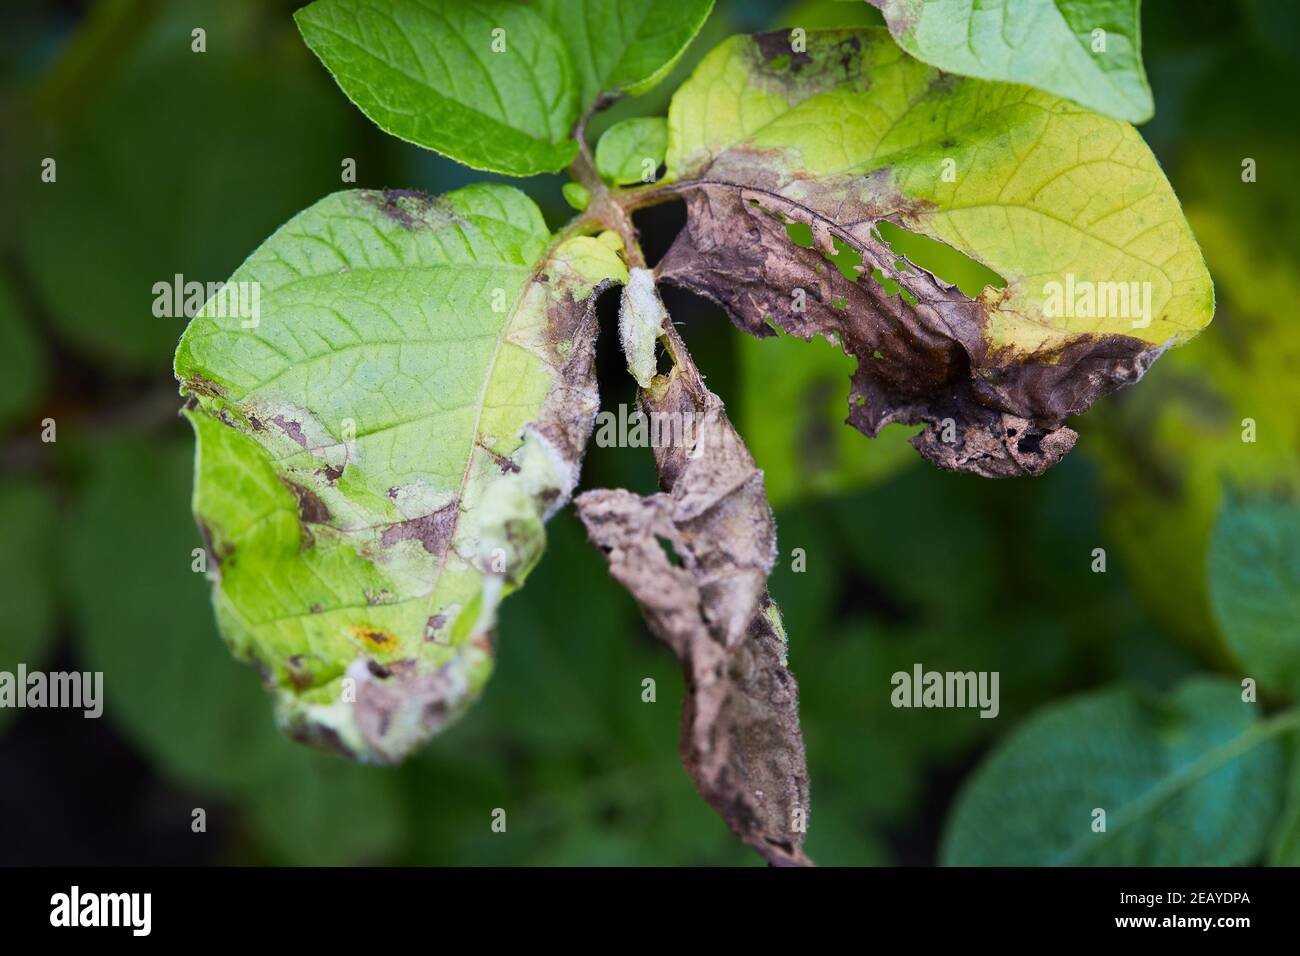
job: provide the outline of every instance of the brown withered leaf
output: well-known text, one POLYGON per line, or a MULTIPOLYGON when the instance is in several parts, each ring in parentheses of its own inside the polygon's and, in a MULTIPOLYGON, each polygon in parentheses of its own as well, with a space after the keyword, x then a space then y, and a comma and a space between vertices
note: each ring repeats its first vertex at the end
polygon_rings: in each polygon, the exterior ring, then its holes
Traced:
POLYGON ((808 775, 797 710, 797 685, 786 664, 786 640, 778 609, 768 596, 766 582, 776 557, 775 526, 762 485, 762 474, 727 418, 721 401, 704 386, 678 340, 674 352, 679 362, 668 376, 657 376, 641 397, 643 411, 661 426, 655 453, 662 491, 646 498, 624 490, 595 490, 580 495, 574 503, 592 541, 606 554, 612 574, 639 602, 649 627, 682 661, 686 686, 681 738, 682 760, 701 794, 740 836, 773 865, 811 865, 801 846, 808 815, 808 775))
POLYGON ((804 338, 823 335, 856 359, 847 420, 870 437, 892 422, 927 426, 913 441, 924 456, 943 467, 994 477, 1040 474, 1070 450, 1078 436, 1063 423, 1102 396, 1137 380, 1165 349, 1190 338, 1211 319, 1213 287, 1177 200, 1149 150, 1132 127, 1041 91, 945 74, 906 55, 883 29, 808 31, 805 50, 793 51, 788 33, 731 38, 708 55, 672 100, 666 182, 657 193, 686 199, 688 223, 656 270, 659 278, 723 304, 738 327, 761 338, 781 329, 804 338), (969 295, 911 259, 940 246, 990 277, 969 295), (810 247, 793 242, 792 223, 812 234, 810 247))
POLYGON ((660 279, 719 302, 739 328, 760 338, 776 334, 768 321, 799 337, 825 336, 858 359, 850 396, 848 422, 871 438, 892 422, 928 426, 911 441, 926 458, 941 467, 995 477, 1041 474, 1072 448, 1078 435, 1062 423, 1117 387, 1138 380, 1163 349, 1126 336, 1082 336, 1062 349, 1003 362, 984 342, 985 305, 922 270, 900 271, 897 256, 863 224, 861 228, 840 226, 772 193, 707 182, 685 190, 689 221, 655 271, 660 279), (847 279, 822 253, 834 255, 836 238, 862 256, 864 278, 847 279), (871 278, 872 269, 902 282, 916 300, 913 305, 871 278), (805 249, 790 241, 786 222, 804 223, 812 229, 813 245, 805 249), (803 312, 792 308, 796 289, 804 289, 803 312))

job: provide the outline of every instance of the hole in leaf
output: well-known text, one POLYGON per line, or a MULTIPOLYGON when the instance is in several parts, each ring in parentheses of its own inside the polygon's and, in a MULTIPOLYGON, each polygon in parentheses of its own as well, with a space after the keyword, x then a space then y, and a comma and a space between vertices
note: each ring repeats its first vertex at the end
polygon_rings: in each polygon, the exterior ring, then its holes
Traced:
POLYGON ((1018 451, 1023 454, 1037 454, 1041 452, 1041 442, 1045 433, 1036 429, 1032 429, 1026 431, 1017 444, 1018 451))
POLYGON ((655 361, 657 374, 662 375, 667 375, 672 371, 673 363, 671 356, 661 340, 656 341, 656 356, 655 361))
POLYGON ((857 251, 837 237, 833 237, 833 243, 835 251, 834 255, 827 256, 828 260, 834 263, 844 277, 855 283, 861 274, 862 257, 857 251))
POLYGON ((987 285, 1001 290, 1007 286, 1006 280, 988 267, 945 243, 906 230, 886 220, 881 220, 876 225, 878 235, 896 255, 904 257, 913 264, 927 270, 945 282, 954 285, 967 297, 976 298, 987 285))
POLYGON ((676 567, 682 567, 682 562, 671 542, 666 537, 656 535, 656 539, 665 552, 671 564, 676 567))
MULTIPOLYGON (((957 286, 971 298, 988 283, 1000 288, 1005 287, 1005 280, 985 267, 944 244, 908 233, 890 223, 881 221, 878 227, 889 227, 891 234, 905 236, 904 245, 909 245, 908 239, 924 240, 934 246, 970 263, 971 267, 983 271, 978 274, 968 267, 965 271, 945 265, 945 270, 961 277, 968 285, 984 279, 973 294, 961 285, 957 286)), ((824 259, 834 264, 844 278, 856 283, 864 272, 861 253, 836 236, 832 236, 834 253, 820 252, 824 259)), ((801 248, 809 249, 814 247, 813 231, 808 224, 791 220, 766 208, 757 199, 750 199, 749 203, 769 217, 783 223, 790 240, 801 248)), ((916 296, 893 279, 887 277, 878 269, 873 269, 871 274, 889 296, 900 295, 909 305, 916 305, 918 300, 916 296)), ((892 247, 877 228, 873 235, 901 256, 910 254, 907 250, 892 247)), ((914 271, 904 259, 897 259, 894 267, 904 274, 914 271)), ((846 309, 847 303, 837 298, 831 303, 835 308, 846 309)), ((927 262, 939 260, 928 250, 921 250, 927 262)), ((824 274, 825 267, 818 263, 814 268, 818 275, 824 274)), ((914 259, 915 264, 930 268, 926 263, 914 259)), ((951 282, 946 276, 936 272, 943 280, 951 282)))
POLYGON ((878 284, 880 284, 887 296, 893 296, 899 294, 901 287, 897 281, 887 276, 879 268, 872 268, 872 276, 878 284))
POLYGON ((813 244, 812 230, 808 224, 792 221, 786 223, 786 231, 791 240, 797 245, 803 248, 811 248, 813 244))

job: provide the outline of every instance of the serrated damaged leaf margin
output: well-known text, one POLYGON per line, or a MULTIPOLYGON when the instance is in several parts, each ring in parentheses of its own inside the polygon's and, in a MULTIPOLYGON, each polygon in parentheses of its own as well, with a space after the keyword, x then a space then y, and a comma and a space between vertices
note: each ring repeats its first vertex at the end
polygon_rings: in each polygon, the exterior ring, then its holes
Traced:
MULTIPOLYGON (((543 522, 571 496, 599 403, 594 370, 595 302, 602 289, 627 277, 611 245, 589 237, 551 238, 534 205, 514 189, 480 185, 438 199, 404 191, 335 193, 289 222, 230 281, 278 276, 263 288, 264 313, 256 332, 237 330, 239 319, 217 318, 211 302, 192 322, 178 349, 176 371, 197 438, 194 510, 203 533, 219 626, 235 654, 254 665, 277 700, 277 719, 291 737, 367 762, 394 764, 461 713, 476 697, 491 671, 494 615, 501 598, 520 585, 544 548, 543 522), (358 439, 339 434, 336 408, 328 422, 309 399, 294 409, 211 374, 210 361, 228 359, 229 370, 275 330, 303 342, 324 341, 340 329, 321 318, 329 308, 276 306, 276 293, 304 281, 302 267, 322 283, 357 282, 358 298, 386 294, 367 284, 403 260, 429 265, 445 252, 452 290, 442 310, 426 301, 400 302, 402 290, 388 291, 410 316, 451 324, 479 295, 475 257, 500 257, 521 279, 481 387, 485 396, 504 342, 551 383, 516 435, 474 433, 460 486, 450 498, 414 494, 425 478, 375 495, 357 450, 358 439), (309 240, 293 270, 276 239, 297 230, 309 240), (288 619, 264 620, 270 606, 295 606, 288 619), (324 588, 330 599, 299 608, 313 589, 324 588), (202 335, 223 337, 205 353, 202 335)), ((344 409, 366 398, 351 376, 330 386, 344 409)))

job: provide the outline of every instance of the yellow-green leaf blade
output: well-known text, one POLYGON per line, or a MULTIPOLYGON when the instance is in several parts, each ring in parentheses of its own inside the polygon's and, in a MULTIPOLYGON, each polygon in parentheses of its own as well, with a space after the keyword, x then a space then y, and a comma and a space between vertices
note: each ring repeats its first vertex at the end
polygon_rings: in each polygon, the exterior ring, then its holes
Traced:
POLYGON ((435 200, 409 193, 358 191, 331 195, 286 224, 235 273, 227 287, 259 302, 254 318, 215 297, 192 322, 177 351, 176 372, 191 400, 188 413, 199 441, 194 508, 210 549, 217 620, 236 654, 256 664, 276 691, 280 719, 294 735, 370 760, 398 760, 472 701, 490 672, 494 611, 502 596, 520 585, 545 546, 542 522, 571 492, 597 401, 590 357, 596 288, 627 277, 618 255, 601 241, 581 237, 554 244, 532 200, 508 187, 478 185, 435 200))

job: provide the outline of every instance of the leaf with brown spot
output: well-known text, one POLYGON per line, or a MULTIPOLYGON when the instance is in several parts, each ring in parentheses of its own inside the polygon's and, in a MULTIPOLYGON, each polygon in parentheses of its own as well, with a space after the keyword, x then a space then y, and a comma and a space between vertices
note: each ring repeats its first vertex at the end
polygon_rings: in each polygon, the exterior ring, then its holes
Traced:
POLYGON ((175 364, 198 440, 194 506, 213 553, 214 604, 223 634, 239 658, 258 661, 276 698, 278 718, 290 735, 373 762, 397 762, 467 707, 488 678, 497 605, 524 580, 545 546, 544 520, 572 494, 598 402, 593 362, 596 294, 627 274, 616 250, 592 237, 552 237, 532 200, 508 186, 475 186, 435 200, 410 191, 348 191, 327 197, 286 224, 242 265, 230 282, 260 285, 260 317, 252 325, 211 302, 193 319, 180 343, 175 364))
POLYGON ((1193 336, 1213 315, 1213 290, 1199 250, 1156 160, 1133 128, 1037 90, 946 75, 902 53, 882 29, 809 32, 806 61, 797 71, 780 53, 787 34, 732 38, 713 51, 675 96, 669 112, 668 194, 685 197, 689 222, 656 270, 661 279, 714 299, 751 335, 769 336, 772 322, 799 337, 825 336, 858 360, 849 402, 849 422, 873 438, 889 422, 927 425, 913 444, 940 466, 992 476, 1039 474, 1070 450, 1077 436, 1064 423, 1105 394, 1137 380, 1164 350, 1193 336), (931 246, 1002 278, 968 295, 943 277, 931 246), (795 243, 795 229, 812 241, 795 243))

